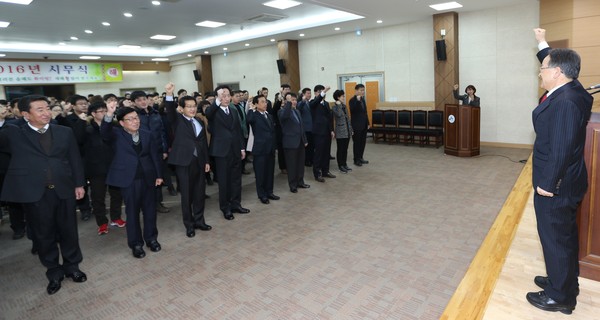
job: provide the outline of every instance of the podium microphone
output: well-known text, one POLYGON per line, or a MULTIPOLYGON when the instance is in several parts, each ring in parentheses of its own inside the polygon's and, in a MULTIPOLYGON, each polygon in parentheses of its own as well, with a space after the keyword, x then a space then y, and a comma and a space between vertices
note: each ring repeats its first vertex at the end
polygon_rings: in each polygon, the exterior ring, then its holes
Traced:
POLYGON ((596 85, 591 86, 585 89, 587 90, 591 90, 598 89, 600 88, 600 84, 596 84, 596 85))

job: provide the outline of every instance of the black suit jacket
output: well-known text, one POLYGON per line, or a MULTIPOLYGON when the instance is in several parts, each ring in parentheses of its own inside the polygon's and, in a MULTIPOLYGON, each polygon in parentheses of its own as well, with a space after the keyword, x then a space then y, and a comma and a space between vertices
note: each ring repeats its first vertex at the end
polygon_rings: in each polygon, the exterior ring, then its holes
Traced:
MULTIPOLYGON (((165 106, 168 120, 174 132, 174 136, 172 144, 172 148, 169 154, 168 163, 179 166, 187 166, 191 164, 193 160, 194 149, 196 151, 199 162, 207 165, 209 163, 208 154, 208 147, 206 135, 206 128, 200 119, 195 119, 200 125, 202 129, 196 137, 192 122, 176 111, 176 102, 172 101, 165 101, 165 106)), ((201 168, 202 173, 205 168, 201 168)))
POLYGON ((51 152, 47 155, 39 143, 39 133, 33 130, 26 124, 19 127, 5 124, 7 127, 0 132, 0 148, 6 148, 11 153, 11 158, 5 179, 0 200, 21 203, 31 203, 39 201, 42 197, 46 188, 46 170, 52 170, 52 182, 55 186, 55 191, 60 199, 75 198, 75 188, 84 186, 84 172, 81 158, 78 147, 71 129, 66 127, 50 124, 47 134, 51 134, 52 140, 51 152))
MULTIPOLYGON (((536 134, 533 153, 533 188, 539 187, 555 194, 561 194, 579 196, 583 195, 587 188, 587 173, 583 156, 587 123, 590 117, 593 98, 583 87, 579 80, 575 79, 553 92, 547 99, 536 107, 532 114, 533 123, 536 134)), ((538 52, 538 58, 541 62, 547 55, 550 47, 538 52)))
POLYGON ((246 117, 247 123, 251 126, 254 137, 254 143, 252 149, 252 154, 257 155, 273 154, 275 151, 275 125, 270 114, 267 113, 267 119, 258 111, 249 110, 246 117))
POLYGON ((333 115, 328 103, 324 100, 322 96, 319 94, 312 100, 309 103, 311 109, 312 121, 313 128, 312 133, 318 135, 329 135, 333 130, 333 115))
POLYGON ((216 103, 214 103, 205 109, 205 114, 209 121, 209 130, 211 134, 211 143, 209 149, 209 155, 215 157, 227 157, 233 150, 233 156, 241 159, 241 151, 245 149, 244 140, 241 131, 240 122, 238 112, 234 109, 229 107, 229 115, 226 115, 216 103))
POLYGON ((368 129, 369 122, 368 119, 366 104, 364 97, 362 97, 360 101, 357 99, 355 94, 349 101, 349 104, 351 120, 351 126, 354 131, 364 131, 368 129))
POLYGON ((292 109, 290 101, 288 102, 284 108, 279 111, 279 118, 281 123, 282 131, 282 143, 284 148, 293 149, 303 146, 307 143, 307 140, 304 129, 300 112, 296 109, 292 109), (296 121, 293 117, 292 113, 295 113, 299 121, 296 121))

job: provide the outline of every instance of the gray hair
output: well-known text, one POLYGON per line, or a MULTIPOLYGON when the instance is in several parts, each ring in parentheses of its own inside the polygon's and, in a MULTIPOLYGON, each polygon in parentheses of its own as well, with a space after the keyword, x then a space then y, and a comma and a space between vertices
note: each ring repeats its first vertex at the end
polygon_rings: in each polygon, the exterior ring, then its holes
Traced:
POLYGON ((551 67, 559 67, 565 76, 570 79, 577 79, 581 68, 581 59, 579 55, 574 50, 563 48, 550 49, 549 54, 550 59, 548 66, 551 67))

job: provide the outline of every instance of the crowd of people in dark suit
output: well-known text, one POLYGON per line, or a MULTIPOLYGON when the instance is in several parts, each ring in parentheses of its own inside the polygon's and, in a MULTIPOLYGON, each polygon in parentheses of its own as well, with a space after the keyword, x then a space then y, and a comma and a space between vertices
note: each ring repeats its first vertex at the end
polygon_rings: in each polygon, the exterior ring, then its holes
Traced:
POLYGON ((76 211, 80 211, 82 221, 95 217, 99 236, 108 233, 111 227, 126 228, 128 246, 135 258, 145 258, 145 246, 155 253, 162 249, 158 239, 157 212, 169 212, 162 202, 162 186, 166 185, 170 195, 180 195, 182 218, 186 236, 192 238, 197 230, 208 231, 213 228, 204 219, 206 184, 218 183, 219 207, 225 219, 234 220, 236 214, 249 214, 250 210, 242 206, 242 175, 249 173, 244 164, 251 162, 255 173, 257 198, 264 204, 281 199, 274 192, 274 179, 276 158, 282 173, 287 175, 290 193, 311 187, 304 180, 305 167, 311 167, 316 181, 325 183, 325 178, 335 178, 329 168, 332 138, 337 138, 337 155, 340 173, 351 172, 346 162, 349 138, 354 138, 354 163, 358 166, 368 163, 363 157, 368 124, 363 85, 357 85, 356 94, 350 101, 350 111, 346 108, 344 91, 338 90, 334 93, 335 104, 331 105, 324 99, 330 88, 317 84, 312 93, 309 88, 303 89, 300 98, 284 83, 272 103, 268 99, 268 88, 261 88, 254 97, 249 97, 247 91, 233 90, 226 86, 219 86, 212 92, 190 96, 182 89, 175 94, 175 84, 168 83, 162 96, 135 91, 122 99, 111 93, 102 97, 74 95, 64 103, 39 95, 29 95, 8 103, 0 100, 0 182, 3 186, 0 198, 8 209, 14 240, 28 236, 32 241, 32 253, 37 255, 47 270, 47 294, 53 294, 60 290, 62 281, 66 276, 76 282, 85 282, 88 276, 78 268, 83 259, 78 238, 76 211), (110 198, 108 209, 106 205, 107 192, 110 198), (125 208, 125 220, 122 215, 123 203, 125 208))

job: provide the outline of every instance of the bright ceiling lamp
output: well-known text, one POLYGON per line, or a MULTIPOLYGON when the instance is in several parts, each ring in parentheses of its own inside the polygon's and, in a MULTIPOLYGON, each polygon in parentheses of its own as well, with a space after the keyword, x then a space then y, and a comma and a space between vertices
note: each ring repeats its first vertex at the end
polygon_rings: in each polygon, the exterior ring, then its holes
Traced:
POLYGON ((9 3, 19 4, 24 5, 28 5, 34 0, 0 0, 0 2, 9 3))
POLYGON ((275 1, 271 1, 263 3, 263 5, 283 10, 300 5, 302 3, 301 2, 289 0, 273 0, 275 1))
POLYGON ((431 8, 437 10, 437 11, 441 11, 446 10, 460 8, 464 6, 456 2, 448 2, 446 3, 442 3, 438 4, 430 5, 431 8))
POLYGON ((212 28, 215 28, 220 27, 226 25, 226 23, 218 22, 207 20, 194 24, 197 26, 212 28))

